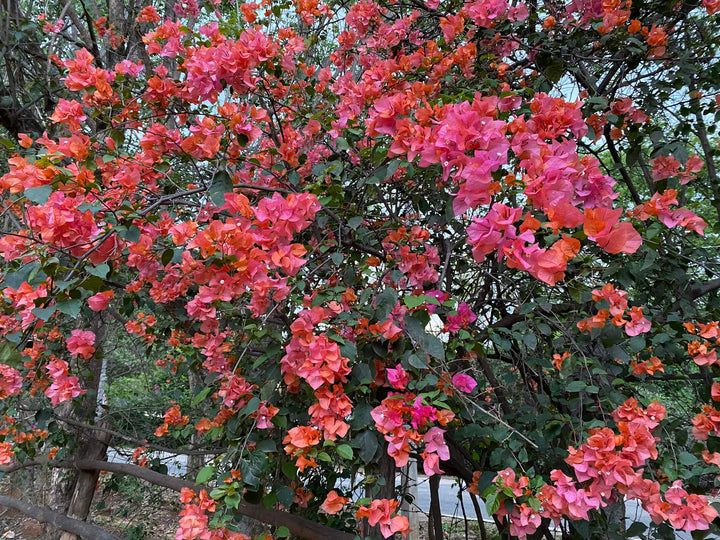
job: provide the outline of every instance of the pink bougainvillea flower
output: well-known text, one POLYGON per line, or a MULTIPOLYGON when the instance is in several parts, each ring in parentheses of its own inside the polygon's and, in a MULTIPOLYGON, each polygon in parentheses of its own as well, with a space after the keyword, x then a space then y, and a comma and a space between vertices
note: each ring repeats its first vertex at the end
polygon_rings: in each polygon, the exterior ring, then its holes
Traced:
POLYGON ((257 423, 256 426, 260 429, 270 429, 274 427, 271 421, 274 416, 279 412, 279 408, 276 407, 264 401, 259 407, 255 414, 256 419, 257 423))
POLYGON ((71 333, 71 337, 67 339, 66 344, 68 350, 72 355, 77 356, 83 359, 88 359, 92 357, 95 352, 94 344, 96 335, 91 331, 77 330, 73 330, 71 333))
POLYGON ((464 374, 458 373, 452 377, 452 382, 455 387, 459 390, 466 393, 471 393, 477 385, 476 379, 464 374))
POLYGON ((45 391, 46 396, 50 398, 53 405, 57 405, 63 402, 83 394, 86 391, 80 387, 78 377, 68 375, 69 364, 63 360, 57 359, 53 359, 46 367, 47 370, 53 382, 45 391))
POLYGON ((0 399, 4 399, 10 396, 18 395, 22 386, 22 378, 17 370, 9 366, 0 363, 0 399))
POLYGON ((101 311, 105 310, 108 306, 111 299, 114 298, 114 291, 111 290, 107 291, 100 292, 88 298, 88 305, 92 311, 101 311))
POLYGON ((396 511, 399 501, 393 501, 385 499, 377 499, 372 501, 370 507, 361 506, 357 512, 356 516, 358 519, 367 518, 370 525, 373 526, 379 524, 383 535, 386 539, 399 531, 404 537, 409 531, 409 522, 407 518, 403 516, 398 516, 390 517, 396 511))
POLYGON ((409 378, 407 372, 403 369, 401 365, 398 365, 394 368, 386 368, 386 374, 387 378, 392 387, 398 390, 404 390, 409 382, 409 378))
POLYGON ((462 328, 466 328, 476 320, 477 320, 477 316, 471 311, 469 305, 462 301, 458 306, 457 311, 457 315, 448 315, 448 325, 446 329, 449 332, 457 332, 462 328))
POLYGON ((631 320, 625 323, 625 331, 628 336, 636 336, 642 333, 650 332, 651 326, 650 321, 643 316, 643 308, 635 306, 631 308, 630 314, 631 320))

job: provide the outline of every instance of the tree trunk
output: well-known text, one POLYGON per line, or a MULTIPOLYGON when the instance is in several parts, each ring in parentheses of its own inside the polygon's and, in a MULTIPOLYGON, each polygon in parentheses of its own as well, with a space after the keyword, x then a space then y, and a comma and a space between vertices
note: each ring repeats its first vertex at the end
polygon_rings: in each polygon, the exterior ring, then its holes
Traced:
MULTIPOLYGON (((386 448, 384 448, 378 464, 380 470, 377 477, 385 479, 385 484, 381 486, 377 494, 372 494, 369 487, 365 496, 382 499, 395 499, 395 478, 396 468, 394 459, 387 454, 386 448)), ((370 537, 377 540, 385 540, 378 525, 371 527, 366 519, 363 519, 362 528, 362 534, 363 538, 370 537)))
POLYGON ((430 499, 430 505, 428 527, 428 536, 429 540, 442 540, 443 538, 442 517, 439 496, 439 489, 441 476, 437 474, 429 477, 430 499))
MULTIPOLYGON (((61 514, 67 514, 74 487, 74 482, 75 478, 72 471, 61 469, 54 469, 50 471, 49 486, 49 491, 47 501, 49 508, 61 514)), ((57 414, 61 416, 70 416, 72 408, 70 402, 63 402, 56 410, 57 414)), ((60 533, 51 528, 47 528, 45 536, 46 540, 54 540, 59 538, 60 533)))
POLYGON ((410 533, 406 536, 406 540, 420 540, 419 532, 420 514, 417 508, 418 490, 418 464, 416 458, 411 458, 408 463, 402 470, 402 482, 401 493, 405 493, 411 496, 413 503, 408 503, 407 500, 403 500, 399 508, 399 513, 407 517, 409 522, 410 533))
MULTIPOLYGON (((75 484, 66 515, 71 518, 85 520, 89 514, 100 473, 99 470, 82 470, 77 472, 75 484)), ((87 459, 103 461, 107 460, 107 448, 112 436, 107 433, 98 433, 94 431, 89 434, 88 440, 81 440, 81 447, 77 454, 78 459, 87 459)), ((60 536, 60 540, 79 540, 80 536, 64 531, 60 536)))
POLYGON ((599 535, 599 539, 608 540, 612 538, 625 537, 626 528, 625 524, 626 510, 624 496, 618 494, 618 499, 613 503, 608 505, 604 510, 607 520, 607 531, 599 535))
MULTIPOLYGON (((81 379, 86 393, 79 407, 73 411, 69 402, 64 403, 61 414, 71 420, 75 419, 84 424, 95 424, 99 419, 100 383, 102 379, 104 364, 104 356, 101 351, 107 328, 106 318, 100 314, 92 320, 91 327, 96 336, 95 345, 98 352, 83 366, 89 373, 81 379)), ((63 477, 53 475, 57 484, 53 490, 53 509, 75 519, 84 520, 88 517, 99 477, 100 470, 66 472, 63 477)), ((74 461, 85 460, 107 461, 107 449, 112 435, 103 430, 103 424, 98 421, 96 429, 73 428, 77 438, 77 444, 73 457, 74 461)), ((78 536, 72 533, 60 531, 50 537, 61 540, 79 540, 78 536)))

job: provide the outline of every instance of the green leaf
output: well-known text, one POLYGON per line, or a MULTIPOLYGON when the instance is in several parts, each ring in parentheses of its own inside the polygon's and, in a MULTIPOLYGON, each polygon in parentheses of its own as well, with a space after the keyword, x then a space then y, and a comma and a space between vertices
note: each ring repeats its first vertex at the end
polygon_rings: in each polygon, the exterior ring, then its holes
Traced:
POLYGON ((259 450, 254 450, 248 454, 246 458, 240 463, 240 468, 243 480, 248 486, 257 487, 260 485, 260 478, 266 471, 267 465, 268 463, 266 454, 259 450))
POLYGON ((348 460, 353 459, 354 455, 353 450, 350 446, 346 444, 343 444, 337 447, 337 453, 343 458, 348 460))
POLYGON ((110 270, 109 264, 102 263, 94 267, 86 267, 85 270, 90 274, 98 277, 102 279, 106 278, 110 270))
POLYGON ((408 358, 408 363, 413 367, 417 369, 426 369, 428 366, 427 360, 419 355, 415 354, 411 354, 408 358))
POLYGON ((141 236, 141 231, 136 225, 132 225, 126 229, 118 229, 118 235, 129 242, 134 243, 138 242, 141 236))
POLYGON ((31 275, 37 272, 40 267, 39 261, 22 265, 17 271, 7 273, 3 279, 4 287, 9 287, 16 290, 24 283, 31 280, 31 275))
POLYGON ((277 451, 277 448, 275 442, 271 440, 262 440, 257 443, 256 449, 266 453, 272 453, 277 451))
POLYGON ((387 178, 387 172, 388 168, 385 166, 379 166, 374 172, 372 176, 367 179, 367 184, 373 185, 381 183, 387 178))
MULTIPOLYGON (((590 525, 589 521, 578 520, 574 520, 572 523, 574 528, 579 536, 579 538, 591 538, 590 531, 590 525)), ((578 537, 577 535, 574 537, 578 537)))
POLYGON ((420 348, 434 358, 441 360, 445 360, 445 351, 443 343, 435 336, 428 334, 423 334, 418 341, 420 348))
POLYGON ((17 367, 21 366, 24 360, 22 354, 9 342, 5 341, 0 344, 0 363, 12 367, 17 367))
POLYGON ((32 309, 32 312, 35 316, 44 321, 48 321, 52 315, 57 309, 57 306, 52 306, 45 308, 36 308, 32 309))
POLYGON ((212 390, 212 387, 208 387, 210 386, 204 388, 193 398, 191 403, 191 407, 195 407, 207 397, 212 390))
POLYGON ((373 420, 371 414, 373 407, 367 403, 358 403, 353 409, 352 414, 349 420, 349 424, 351 425, 352 429, 360 431, 370 425, 373 425, 373 420))
POLYGON ((538 342, 537 337, 532 333, 527 333, 523 335, 523 342, 527 348, 528 347, 530 350, 534 350, 537 348, 538 342))
POLYGON ((283 486, 275 491, 278 500, 284 507, 289 508, 293 504, 295 496, 295 491, 291 488, 287 486, 283 486))
POLYGON ((587 384, 583 381, 573 381, 568 384, 564 389, 568 392, 579 392, 583 390, 587 387, 587 384))
POLYGON ((337 252, 332 254, 330 258, 335 265, 338 266, 344 261, 345 257, 342 253, 337 252))
POLYGON ((240 493, 236 493, 229 495, 224 498, 224 503, 229 507, 237 509, 242 499, 240 493))
POLYGON ((198 474, 196 478, 195 484, 197 485, 206 483, 215 473, 215 468, 210 466, 206 466, 201 469, 198 474))
POLYGON ((397 292, 391 288, 387 288, 377 296, 375 300, 376 311, 375 315, 378 320, 381 321, 385 320, 396 304, 398 297, 397 292))
POLYGON ((597 97, 592 97, 584 101, 586 104, 590 104, 595 105, 597 110, 602 110, 607 106, 608 102, 606 98, 601 96, 595 96, 597 97))
MULTIPOLYGON (((114 129, 109 132, 110 136, 116 144, 118 146, 122 146, 125 141, 125 135, 123 131, 118 129, 114 129)), ((168 165, 164 163, 162 163, 156 167, 160 169, 160 165, 168 165)))
POLYGON ((691 454, 687 452, 680 452, 678 455, 678 461, 683 465, 688 466, 692 466, 698 462, 697 458, 691 454))
POLYGON ((388 165, 386 173, 386 178, 389 178, 395 174, 400 165, 400 160, 392 160, 388 165))
POLYGON ((421 336, 425 334, 424 327, 425 329, 425 324, 418 318, 421 316, 421 312, 417 312, 412 315, 406 315, 404 319, 405 325, 405 329, 410 336, 412 338, 417 342, 421 336))
POLYGON ((237 412, 238 416, 247 416, 257 411, 259 407, 260 403, 259 397, 255 396, 242 408, 237 412))
POLYGON ((359 456, 364 463, 368 464, 372 462, 379 446, 376 434, 369 430, 361 432, 353 439, 359 445, 359 456))
MULTIPOLYGON (((297 467, 293 463, 289 462, 284 462, 281 467, 282 471, 285 476, 291 480, 295 479, 297 475, 297 467)), ((279 500, 280 498, 279 494, 278 496, 279 500)), ((294 498, 294 491, 293 496, 294 498)), ((285 505, 288 506, 290 505, 285 505)))
POLYGON ((58 302, 55 306, 57 310, 71 317, 75 318, 79 315, 82 305, 81 300, 77 299, 62 302, 58 302))
POLYGON ((403 303, 408 307, 412 309, 424 304, 425 302, 425 296, 405 296, 403 299, 403 303))
POLYGON ((488 495, 485 500, 487 511, 489 515, 495 514, 498 510, 500 506, 501 502, 501 498, 499 497, 499 493, 493 492, 488 495))
POLYGON ((360 384, 371 384, 373 379, 370 368, 367 364, 356 364, 352 370, 352 374, 356 377, 360 384))
POLYGON ((626 153, 625 157, 626 165, 630 166, 638 162, 641 155, 642 149, 641 145, 632 145, 626 153))
MULTIPOLYGON (((102 290, 107 288, 104 283, 102 279, 95 276, 91 276, 90 278, 83 280, 79 284, 79 286, 93 293, 96 293, 102 290)), ((65 286, 65 282, 55 282, 56 287, 62 290, 71 290, 69 286, 65 286)), ((69 283, 73 283, 77 280, 73 280, 69 283)))
POLYGON ((641 522, 636 522, 629 526, 626 532, 626 537, 630 538, 639 536, 647 530, 647 525, 641 522))
POLYGON ((290 535, 290 530, 285 526, 280 526, 276 531, 276 536, 280 538, 289 537, 290 535))
POLYGON ((352 361, 356 360, 357 354, 357 348, 355 344, 348 341, 340 344, 340 351, 343 357, 347 358, 352 361))
POLYGON ((364 220, 364 218, 359 216, 351 217, 348 221, 348 225, 351 229, 356 230, 363 224, 364 220))
POLYGON ((639 352, 645 348, 646 343, 644 337, 639 335, 635 336, 629 340, 628 344, 630 348, 631 352, 635 353, 639 352))
POLYGON ((266 494, 262 499, 262 504, 268 509, 273 508, 277 503, 277 498, 276 494, 271 492, 271 493, 266 494))
POLYGON ((169 248, 162 253, 161 260, 162 265, 165 266, 171 262, 173 258, 174 254, 174 250, 169 248))
POLYGON ((216 500, 223 498, 228 491, 229 490, 229 486, 225 485, 224 486, 216 488, 215 488, 209 493, 210 497, 216 500))
POLYGON ((52 186, 48 185, 45 185, 37 187, 29 188, 25 189, 24 194, 27 199, 37 204, 42 205, 48 201, 49 197, 52 193, 52 186))
POLYGON ((233 184, 231 176, 225 171, 220 171, 214 175, 212 183, 208 191, 209 196, 214 205, 220 207, 225 204, 225 194, 233 191, 233 184))

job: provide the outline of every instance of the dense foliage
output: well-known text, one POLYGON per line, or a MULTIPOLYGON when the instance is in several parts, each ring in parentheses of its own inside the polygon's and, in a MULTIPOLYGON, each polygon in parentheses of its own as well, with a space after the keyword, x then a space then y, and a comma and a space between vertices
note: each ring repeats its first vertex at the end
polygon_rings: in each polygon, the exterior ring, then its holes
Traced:
MULTIPOLYGON (((98 470, 115 470, 183 491, 177 539, 240 538, 239 515, 268 523, 265 534, 317 538, 388 537, 409 527, 397 510, 405 493, 395 486, 395 470, 417 459, 436 499, 439 474, 456 476, 478 505, 485 504, 505 537, 543 536, 557 524, 566 538, 674 537, 674 530, 707 531, 718 512, 706 500, 720 465, 720 383, 716 350, 720 280, 716 119, 720 118, 717 3, 616 0, 528 3, 499 0, 207 3, 188 0, 156 8, 110 3, 93 15, 69 2, 43 15, 8 1, 6 40, 34 38, 0 66, 2 78, 17 73, 27 52, 46 58, 42 74, 22 71, 29 84, 5 86, 19 116, 0 116, 12 154, 0 183, 3 195, 0 304, 0 405, 4 413, 0 457, 6 474, 30 466, 77 470, 76 497, 54 510, 78 523, 87 517, 98 470), (149 471, 145 454, 153 449, 206 456, 189 484, 149 471), (108 444, 132 446, 137 466, 102 464, 108 444), (623 500, 639 499, 653 525, 625 523, 623 500), (49 103, 48 117, 31 118, 33 92, 49 103), (63 87, 41 84, 54 71, 61 74, 63 87), (90 488, 89 502, 79 504, 82 485, 90 488)), ((442 537, 439 508, 432 502, 430 533, 442 537)))

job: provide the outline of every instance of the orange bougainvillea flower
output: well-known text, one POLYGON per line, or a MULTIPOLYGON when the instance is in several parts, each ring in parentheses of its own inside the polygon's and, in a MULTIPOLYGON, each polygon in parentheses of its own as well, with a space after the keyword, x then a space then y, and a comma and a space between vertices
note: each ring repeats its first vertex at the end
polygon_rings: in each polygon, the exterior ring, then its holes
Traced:
POLYGON ((707 450, 702 450, 702 456, 706 463, 710 464, 714 464, 720 468, 720 453, 716 452, 711 453, 707 450))
POLYGON ((720 337, 720 330, 718 321, 713 321, 707 324, 697 323, 700 328, 699 333, 700 336, 708 339, 720 337))
POLYGON ((328 494, 325 500, 321 506, 321 509, 328 514, 336 514, 346 505, 350 498, 340 496, 335 490, 331 490, 328 494))
POLYGON ((297 448, 307 448, 318 444, 320 440, 320 431, 313 427, 307 426, 298 426, 289 430, 288 434, 283 441, 284 444, 291 444, 297 448))
POLYGON ((707 11, 709 15, 713 15, 720 10, 720 0, 703 0, 702 4, 707 11))
POLYGON ((33 139, 32 139, 24 133, 19 133, 18 136, 20 143, 20 145, 24 148, 29 148, 31 147, 33 143, 33 139))
POLYGON ((619 223, 619 219, 623 209, 597 208, 585 209, 584 232, 590 239, 596 241, 607 253, 616 254, 621 252, 628 253, 635 253, 643 241, 640 236, 630 223, 625 222, 619 223))
POLYGON ((306 455, 302 454, 297 457, 295 464, 300 472, 304 472, 307 467, 313 468, 317 468, 317 463, 314 458, 310 457, 309 459, 306 455))
POLYGON ((478 486, 479 480, 482 475, 482 471, 473 471, 473 477, 472 482, 467 486, 466 491, 477 496, 481 495, 480 494, 478 486))
POLYGON ((554 354, 553 357, 552 363, 555 369, 559 371, 562 369, 562 365, 565 359, 566 359, 570 356, 569 352, 565 351, 562 355, 558 354, 554 354))
POLYGON ((653 356, 648 360, 642 362, 638 362, 632 361, 631 366, 635 375, 643 375, 641 374, 653 375, 655 372, 660 371, 664 372, 664 365, 658 357, 653 356))
POLYGON ((307 508, 308 503, 313 497, 313 493, 305 487, 302 486, 295 489, 294 503, 298 504, 302 508, 307 508))

